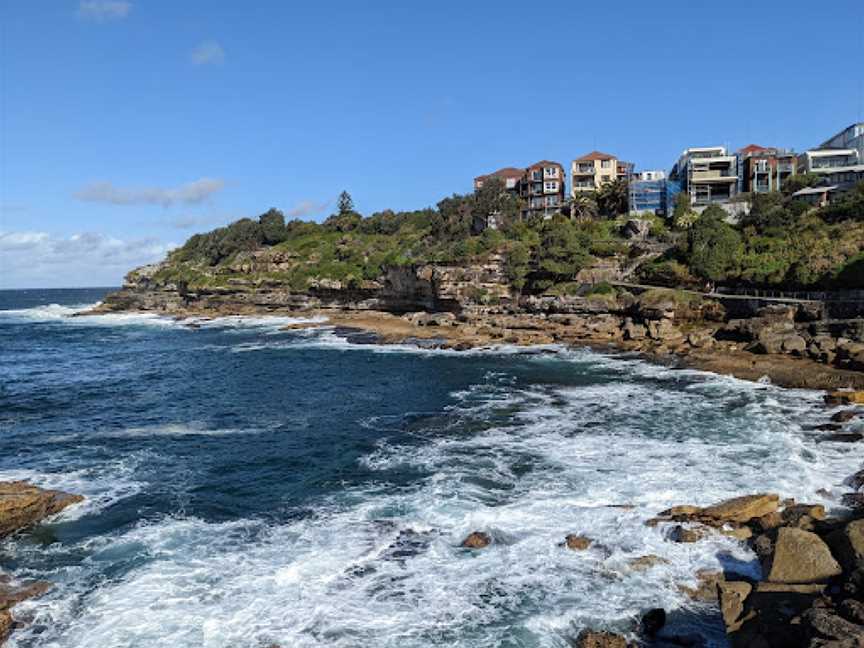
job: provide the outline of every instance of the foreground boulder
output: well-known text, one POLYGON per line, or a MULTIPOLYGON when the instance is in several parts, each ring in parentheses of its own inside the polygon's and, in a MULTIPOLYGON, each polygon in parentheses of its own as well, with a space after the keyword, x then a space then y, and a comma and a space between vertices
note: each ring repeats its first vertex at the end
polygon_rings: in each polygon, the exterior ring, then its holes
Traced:
POLYGON ((705 508, 700 512, 699 517, 706 521, 712 520, 718 523, 744 523, 753 518, 758 518, 777 511, 780 502, 778 494, 754 494, 729 499, 705 508))
POLYGON ((774 583, 800 584, 825 582, 842 573, 841 567, 832 555, 830 549, 820 537, 814 533, 796 528, 784 527, 779 529, 775 543, 773 555, 770 559, 767 571, 767 580, 774 583))
POLYGON ((84 497, 59 491, 41 489, 25 481, 15 481, 11 482, 0 482, 0 538, 5 537, 19 530, 37 523, 44 519, 61 511, 72 504, 82 501, 84 497))
POLYGON ((51 584, 45 581, 38 581, 23 585, 10 585, 7 576, 0 574, 0 645, 2 645, 12 632, 16 624, 12 614, 11 608, 22 601, 40 596, 51 588, 51 584))
POLYGON ((834 554, 847 571, 851 571, 864 561, 864 520, 856 520, 848 523, 845 527, 834 532, 828 536, 827 540, 834 554))

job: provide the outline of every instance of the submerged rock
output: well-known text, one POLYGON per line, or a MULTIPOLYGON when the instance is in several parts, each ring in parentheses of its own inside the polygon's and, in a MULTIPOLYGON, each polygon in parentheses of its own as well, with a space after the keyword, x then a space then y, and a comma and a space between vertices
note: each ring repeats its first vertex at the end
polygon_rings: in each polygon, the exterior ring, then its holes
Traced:
POLYGON ((650 638, 656 636, 659 631, 665 626, 667 614, 663 608, 654 608, 645 613, 642 617, 640 627, 642 634, 650 638))
POLYGON ((607 632, 601 632, 586 630, 582 630, 573 643, 574 648, 629 648, 625 638, 619 635, 607 632))
POLYGON ((662 564, 669 564, 669 560, 656 555, 650 554, 635 558, 629 561, 628 565, 632 571, 643 571, 662 564))
POLYGON ((591 539, 584 536, 573 534, 568 534, 565 538, 565 543, 568 549, 575 550, 585 550, 589 548, 593 542, 591 539))
POLYGON ((485 548, 491 544, 492 540, 488 534, 482 532, 476 531, 468 535, 461 544, 461 547, 475 549, 485 548))
POLYGON ((81 496, 58 491, 42 489, 24 481, 0 482, 0 538, 5 537, 19 530, 37 523, 45 518, 55 514, 67 507, 85 499, 81 496))

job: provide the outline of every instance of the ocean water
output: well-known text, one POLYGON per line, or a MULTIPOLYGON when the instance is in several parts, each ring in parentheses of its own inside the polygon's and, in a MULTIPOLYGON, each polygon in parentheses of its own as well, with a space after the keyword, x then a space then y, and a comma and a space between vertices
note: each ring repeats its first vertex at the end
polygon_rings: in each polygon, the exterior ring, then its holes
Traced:
POLYGON ((352 343, 325 322, 304 330, 281 331, 293 318, 227 318, 189 323, 150 315, 71 316, 104 296, 105 290, 0 292, 0 479, 20 479, 85 495, 87 499, 37 529, 0 543, 0 563, 21 578, 45 578, 57 584, 48 595, 15 608, 31 622, 9 641, 12 647, 92 648, 204 646, 208 648, 460 646, 563 647, 584 627, 626 630, 646 608, 665 607, 677 631, 700 630, 716 646, 726 645, 714 611, 691 601, 680 591, 699 569, 725 567, 756 574, 752 553, 728 538, 676 545, 643 521, 669 505, 708 502, 763 489, 832 506, 861 459, 849 445, 818 443, 806 426, 826 420, 818 392, 782 389, 700 372, 660 367, 632 357, 553 347, 528 351, 510 348, 461 353, 352 343), (595 537, 605 548, 573 552, 559 546, 568 532, 595 537), (494 543, 480 552, 458 548, 461 540, 474 529, 491 533, 494 543), (650 553, 670 561, 644 571, 630 570, 628 561, 650 553))

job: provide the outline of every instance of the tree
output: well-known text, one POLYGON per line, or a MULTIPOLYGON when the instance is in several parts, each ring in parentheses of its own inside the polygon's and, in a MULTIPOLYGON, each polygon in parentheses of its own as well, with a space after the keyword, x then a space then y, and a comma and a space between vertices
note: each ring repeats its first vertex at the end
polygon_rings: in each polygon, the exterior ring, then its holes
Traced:
POLYGON ((596 192, 596 201, 600 215, 607 218, 615 218, 622 214, 626 214, 628 210, 629 200, 629 190, 627 181, 622 179, 617 179, 610 182, 606 182, 601 185, 596 192))
POLYGON ((540 260, 539 264, 541 269, 552 276, 555 281, 564 281, 572 279, 590 260, 588 249, 591 241, 586 241, 583 233, 573 222, 562 217, 554 217, 542 224, 539 256, 540 260))
POLYGON ((499 227, 506 229, 517 221, 520 211, 520 203, 518 198, 507 191, 503 179, 494 177, 486 180, 483 184, 473 195, 472 212, 475 220, 484 226, 475 229, 483 229, 488 222, 490 217, 494 217, 499 227))
POLYGON ((685 229, 691 226, 698 216, 692 208, 691 200, 688 194, 681 192, 676 196, 672 219, 673 227, 677 229, 685 229))
POLYGON ((338 197, 337 206, 338 211, 339 215, 343 215, 354 211, 354 206, 353 201, 350 195, 347 191, 342 191, 338 197))
POLYGON ((524 242, 520 241, 512 241, 505 252, 504 272, 510 283, 516 290, 521 292, 525 285, 527 276, 531 269, 531 262, 532 256, 530 246, 524 242))
POLYGON ((264 242, 269 245, 275 245, 287 239, 288 233, 285 226, 285 222, 283 213, 275 208, 272 208, 259 217, 259 225, 260 225, 264 242))
POLYGON ((438 211, 437 216, 432 221, 432 234, 436 238, 450 241, 470 237, 473 217, 473 197, 455 194, 442 200, 437 205, 438 211))
POLYGON ((593 192, 590 194, 579 193, 571 199, 570 208, 571 216, 574 220, 581 221, 588 221, 596 219, 599 213, 598 203, 593 192))
POLYGON ((725 221, 726 213, 722 208, 716 205, 709 205, 691 227, 688 233, 688 253, 690 270, 699 276, 712 281, 722 281, 736 268, 742 253, 742 243, 740 234, 725 221))
POLYGON ((758 231, 763 232, 768 229, 788 226, 796 220, 794 214, 786 207, 783 195, 777 191, 761 194, 752 194, 751 199, 751 205, 749 213, 742 218, 740 223, 742 227, 752 226, 758 231))

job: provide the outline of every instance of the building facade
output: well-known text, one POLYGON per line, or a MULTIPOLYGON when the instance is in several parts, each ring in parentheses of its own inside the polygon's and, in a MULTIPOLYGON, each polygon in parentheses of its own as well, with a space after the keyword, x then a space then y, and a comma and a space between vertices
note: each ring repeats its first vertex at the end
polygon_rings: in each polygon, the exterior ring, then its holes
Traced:
POLYGON ((489 174, 479 176, 474 178, 474 190, 476 191, 482 188, 483 184, 490 179, 496 178, 502 181, 507 192, 518 196, 520 193, 520 184, 525 174, 525 170, 513 167, 506 167, 489 174))
MULTIPOLYGON (((565 202, 566 192, 565 187, 566 175, 563 167, 560 163, 544 160, 525 168, 506 167, 489 174, 474 177, 474 191, 482 188, 486 182, 493 178, 499 179, 503 182, 505 191, 520 198, 522 205, 521 214, 523 218, 540 216, 547 217, 560 212, 565 202)), ((489 227, 494 227, 496 222, 494 215, 490 215, 489 227)))
POLYGON ((565 186, 565 173, 564 168, 560 163, 544 160, 533 164, 525 170, 521 185, 520 194, 524 202, 522 214, 523 218, 542 217, 548 218, 555 214, 560 212, 564 204, 566 195, 565 186))
POLYGON ((864 163, 864 122, 859 122, 852 125, 828 139, 819 146, 820 149, 855 149, 858 154, 858 159, 859 163, 864 163))
POLYGON ((684 151, 670 174, 670 179, 680 183, 682 191, 689 196, 693 208, 698 211, 712 204, 726 205, 739 194, 738 159, 737 155, 729 155, 724 146, 688 148, 684 151))
POLYGON ((646 170, 631 175, 628 187, 628 199, 629 213, 634 216, 647 213, 666 217, 674 207, 675 198, 680 191, 680 186, 676 183, 667 179, 667 172, 660 170, 646 170))
POLYGON ((572 161, 571 168, 571 195, 575 197, 582 193, 596 191, 601 185, 621 178, 627 180, 632 172, 633 165, 617 159, 615 156, 596 151, 590 153, 572 161))
POLYGON ((765 193, 773 191, 779 191, 796 172, 797 166, 797 157, 795 153, 788 150, 752 144, 738 150, 739 190, 748 193, 765 193))

